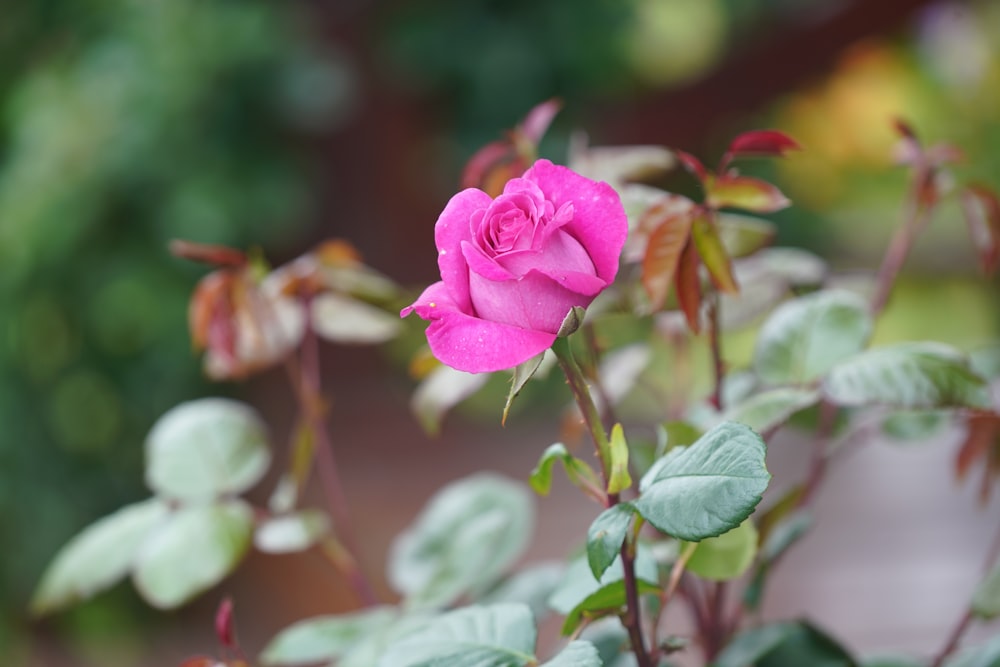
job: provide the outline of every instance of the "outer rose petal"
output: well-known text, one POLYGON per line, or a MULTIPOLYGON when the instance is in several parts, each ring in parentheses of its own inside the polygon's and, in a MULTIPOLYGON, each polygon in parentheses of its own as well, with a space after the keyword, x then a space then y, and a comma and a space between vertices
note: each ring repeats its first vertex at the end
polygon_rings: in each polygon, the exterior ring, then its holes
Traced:
POLYGON ((552 346, 557 335, 488 321, 473 317, 455 310, 441 312, 441 317, 430 324, 427 330, 427 338, 433 355, 443 363, 455 369, 472 373, 490 372, 509 369, 543 352, 552 346))
POLYGON ((610 185, 588 179, 565 167, 555 165, 547 160, 539 160, 525 173, 524 178, 535 181, 557 209, 566 202, 572 202, 574 209, 574 218, 563 228, 577 238, 590 255, 598 276, 610 284, 617 274, 620 254, 628 233, 628 222, 618 194, 610 185))
POLYGON ((440 215, 435 226, 435 241, 438 252, 438 263, 442 280, 448 288, 458 308, 467 312, 471 310, 468 286, 468 271, 465 260, 462 255, 461 245, 463 241, 472 242, 470 222, 473 213, 477 210, 487 208, 493 201, 486 193, 475 189, 466 189, 453 196, 440 215))
POLYGON ((431 320, 440 318, 440 313, 458 309, 449 291, 442 280, 428 286, 413 304, 402 309, 399 317, 407 317, 410 313, 415 312, 424 320, 431 320))

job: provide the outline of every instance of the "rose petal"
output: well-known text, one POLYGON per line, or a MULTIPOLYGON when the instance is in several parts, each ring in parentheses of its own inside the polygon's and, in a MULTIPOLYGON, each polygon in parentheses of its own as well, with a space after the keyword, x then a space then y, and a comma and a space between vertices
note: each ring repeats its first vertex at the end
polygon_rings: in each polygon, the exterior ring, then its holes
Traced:
POLYGON ((619 268, 619 259, 628 231, 627 219, 618 194, 611 186, 605 183, 592 181, 565 167, 555 165, 547 160, 539 160, 525 173, 524 178, 535 181, 558 210, 564 203, 571 202, 574 208, 574 218, 563 228, 574 236, 588 252, 599 277, 609 283, 613 282, 619 268))
POLYGON ((470 271, 492 281, 503 281, 516 279, 517 276, 509 271, 503 266, 495 260, 488 257, 479 249, 471 243, 467 242, 463 242, 461 246, 462 257, 464 258, 470 271))
POLYGON ((457 310, 457 306, 450 292, 442 280, 427 287, 414 303, 402 309, 399 316, 404 318, 415 311, 423 320, 431 320, 440 318, 440 313, 446 310, 457 310))
POLYGON ((475 189, 467 189, 453 196, 440 215, 435 226, 435 242, 439 253, 438 260, 442 281, 447 285, 453 299, 460 309, 468 310, 471 306, 468 288, 468 272, 466 263, 461 253, 461 242, 472 240, 469 222, 474 213, 489 206, 493 200, 485 193, 475 189))
MULTIPOLYGON (((558 231, 549 237, 548 241, 537 251, 517 251, 505 254, 497 258, 496 262, 514 275, 523 275, 532 270, 539 270, 556 279, 564 273, 576 272, 594 275, 594 265, 583 246, 572 236, 566 232, 558 231)), ((608 284, 601 280, 602 286, 608 284)))
POLYGON ((569 310, 576 306, 587 307, 599 289, 589 294, 581 294, 565 287, 572 280, 573 286, 582 285, 591 290, 594 285, 577 274, 563 281, 553 279, 538 271, 531 271, 517 280, 497 282, 487 280, 474 273, 470 274, 470 286, 476 314, 483 319, 545 332, 556 333, 569 310))
POLYGON ((533 331, 469 316, 457 311, 447 311, 438 319, 432 322, 427 330, 427 338, 432 352, 441 362, 458 370, 473 373, 492 372, 511 368, 541 353, 550 347, 556 338, 555 334, 533 331))

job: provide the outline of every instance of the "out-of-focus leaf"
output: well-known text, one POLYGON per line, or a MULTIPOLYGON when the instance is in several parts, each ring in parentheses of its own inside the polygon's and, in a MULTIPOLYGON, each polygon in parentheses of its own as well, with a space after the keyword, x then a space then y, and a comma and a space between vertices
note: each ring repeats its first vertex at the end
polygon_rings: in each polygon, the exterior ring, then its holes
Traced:
POLYGON ((774 238, 777 230, 775 224, 763 219, 750 216, 732 213, 719 213, 716 217, 716 223, 718 234, 727 255, 732 258, 739 258, 751 255, 770 244, 774 238))
POLYGON ((897 441, 904 442, 927 440, 940 433, 950 419, 949 413, 942 410, 897 410, 887 416, 882 423, 882 432, 897 441))
POLYGON ((519 569, 490 592, 483 596, 480 602, 485 605, 500 603, 523 603, 530 607, 536 619, 540 619, 550 611, 546 601, 561 581, 565 573, 566 567, 564 563, 555 561, 535 563, 519 569))
POLYGON ((343 295, 326 292, 315 297, 312 302, 311 323, 318 336, 328 341, 343 344, 375 344, 385 342, 395 337, 401 329, 400 319, 379 308, 343 295))
POLYGON ((755 130, 738 135, 731 143, 727 152, 731 157, 753 157, 757 156, 772 157, 782 157, 789 151, 801 149, 800 145, 793 139, 784 133, 773 130, 755 130))
POLYGON ((675 165, 674 153, 665 147, 652 145, 637 145, 633 146, 589 147, 574 147, 570 154, 569 165, 573 170, 594 180, 607 182, 617 187, 629 181, 643 179, 667 171, 675 165))
POLYGON ((993 343, 978 347, 970 351, 969 356, 971 369, 977 374, 986 379, 991 380, 1000 378, 1000 342, 993 343))
POLYGON ((872 324, 865 302, 853 293, 836 290, 824 290, 786 302, 776 309, 760 329, 754 354, 754 369, 764 381, 774 384, 803 384, 817 379, 825 374, 838 362, 863 349, 871 334, 872 324))
POLYGON ((205 398, 177 405, 162 416, 151 429, 145 444, 147 485, 161 497, 191 501, 204 501, 225 495, 241 493, 256 484, 266 472, 271 458, 263 422, 250 406, 233 400, 220 398, 205 398))
POLYGON ((748 519, 738 526, 716 537, 711 537, 693 544, 695 550, 687 562, 686 569, 702 578, 714 581, 726 581, 740 576, 750 567, 757 552, 758 534, 753 522, 748 519))
POLYGON ((804 490, 802 485, 796 485, 784 491, 780 497, 757 515, 757 525, 760 536, 760 540, 762 544, 767 540, 770 532, 777 524, 789 516, 799 505, 804 490))
POLYGON ((981 462, 989 474, 984 475, 979 499, 984 505, 989 499, 993 479, 1000 468, 1000 414, 982 412, 969 415, 966 419, 966 435, 956 457, 955 464, 956 477, 961 480, 965 478, 976 463, 981 462))
POLYGON ((411 410, 427 433, 434 435, 439 432, 443 418, 450 409, 483 387, 489 378, 489 374, 474 374, 456 370, 442 365, 434 369, 420 384, 413 393, 410 404, 411 410))
POLYGON ((391 644, 378 663, 379 667, 524 667, 535 662, 534 649, 537 633, 531 611, 525 604, 498 604, 489 606, 471 606, 452 611, 432 620, 423 628, 391 644))
POLYGON ((967 357, 951 347, 941 344, 924 342, 898 344, 868 350, 834 366, 823 382, 823 389, 828 398, 839 405, 852 406, 877 404, 908 408, 935 408, 955 406, 989 408, 991 400, 987 384, 970 370, 967 357))
POLYGON ((544 352, 516 366, 513 370, 511 385, 503 410, 501 423, 504 424, 514 400, 527 383, 540 367, 545 356, 544 352))
POLYGON ((944 667, 1000 667, 1000 637, 995 637, 981 645, 961 650, 958 654, 945 661, 944 667))
POLYGON ((285 628, 270 641, 261 654, 261 662, 266 665, 295 665, 336 659, 351 651, 357 642, 394 622, 398 617, 398 610, 389 606, 378 606, 348 614, 323 616, 304 619, 285 628))
POLYGON ((649 297, 652 310, 658 310, 663 306, 677 271, 684 249, 688 245, 692 227, 692 217, 689 212, 676 213, 665 204, 659 204, 652 207, 644 216, 640 225, 653 225, 642 262, 642 283, 649 297), (656 222, 647 222, 655 218, 656 222))
POLYGON ((618 556, 624 542, 635 511, 630 503, 619 503, 602 512, 594 521, 588 530, 587 541, 587 556, 588 562, 595 579, 599 579, 618 556))
POLYGON ((771 624, 745 631, 735 637, 716 659, 711 667, 746 667, 751 664, 760 667, 788 667, 792 666, 827 667, 856 667, 856 662, 838 642, 805 621, 771 624))
POLYGON ((817 403, 820 397, 819 392, 815 390, 790 387, 780 387, 750 395, 748 399, 731 407, 725 414, 725 420, 743 423, 759 433, 765 433, 783 424, 795 413, 817 403))
POLYGON ((579 487, 588 486, 592 488, 601 489, 601 484, 592 468, 584 462, 570 454, 562 443, 554 443, 545 450, 538 463, 529 476, 529 485, 540 495, 547 496, 551 487, 552 475, 552 467, 557 461, 562 462, 568 477, 573 484, 579 487))
POLYGON ((634 504, 639 513, 660 531, 679 539, 697 541, 722 534, 736 527, 748 517, 759 502, 771 478, 764 464, 765 446, 761 437, 745 426, 732 422, 723 422, 707 433, 691 446, 679 451, 672 450, 665 456, 666 463, 658 468, 649 485, 634 504))
POLYGON ((693 243, 689 240, 682 251, 675 279, 678 301, 684 314, 690 329, 695 333, 699 333, 701 328, 701 302, 702 298, 700 278, 698 274, 699 259, 693 243))
POLYGON ((632 483, 628 465, 628 446, 621 424, 615 424, 611 431, 609 448, 610 460, 610 470, 607 490, 609 494, 616 494, 630 487, 632 483))
POLYGON ((558 654, 548 661, 543 663, 541 667, 601 667, 603 663, 596 647, 588 641, 576 640, 571 642, 558 654))
POLYGON ((982 619, 993 619, 1000 615, 1000 559, 998 559, 984 578, 977 587, 974 593, 971 606, 974 613, 982 619))
POLYGON ((158 526, 164 522, 168 513, 167 503, 154 497, 142 502, 126 506, 88 526, 61 549, 46 570, 30 604, 32 613, 38 615, 45 614, 85 599, 115 584, 128 574, 141 547, 158 526))
POLYGON ((735 208, 758 213, 774 212, 788 207, 791 203, 777 187, 765 181, 751 177, 726 175, 706 182, 706 204, 713 209, 728 208, 735 208))
POLYGON ((496 475, 478 474, 450 483, 435 494, 408 529, 397 537, 389 554, 388 577, 394 588, 405 596, 408 605, 417 608, 435 608, 445 606, 463 595, 477 595, 486 591, 521 554, 527 545, 534 523, 533 507, 529 493, 523 486, 496 475))
POLYGON ((963 190, 961 195, 963 209, 971 238, 978 255, 983 272, 988 275, 992 275, 1000 264, 1000 199, 994 191, 987 187, 979 185, 972 185, 963 190))
POLYGON ((675 153, 682 166, 690 173, 695 176, 703 185, 708 180, 709 174, 701 162, 695 156, 683 151, 676 151, 675 153))
POLYGON ((878 654, 863 658, 859 663, 859 667, 927 667, 927 663, 912 657, 898 654, 878 654))
POLYGON ((254 546, 262 552, 275 554, 296 552, 306 550, 315 544, 330 531, 330 522, 328 516, 320 510, 304 510, 291 514, 268 518, 258 525, 254 533, 254 546))
MULTIPOLYGON (((561 582, 548 600, 552 608, 566 617, 562 630, 563 634, 569 635, 579 626, 585 612, 592 616, 602 612, 616 613, 626 602, 623 580, 624 575, 620 557, 610 565, 599 580, 595 579, 585 554, 571 562, 561 582)), ((658 570, 655 558, 644 544, 640 543, 637 547, 635 566, 636 579, 640 593, 658 591, 658 570)))
POLYGON ((253 524, 253 510, 241 500, 231 500, 216 504, 197 505, 180 509, 145 542, 136 560, 133 580, 142 597, 154 607, 168 609, 178 607, 217 583, 234 569, 246 552, 250 544, 253 524))
POLYGON ((548 129, 552 121, 562 108, 562 101, 554 98, 538 104, 530 110, 517 128, 528 140, 537 145, 541 140, 548 129))
POLYGON ((732 262, 727 253, 715 224, 707 215, 701 214, 693 220, 691 234, 701 260, 708 270, 714 284, 722 291, 728 293, 739 293, 739 288, 733 275, 732 262))

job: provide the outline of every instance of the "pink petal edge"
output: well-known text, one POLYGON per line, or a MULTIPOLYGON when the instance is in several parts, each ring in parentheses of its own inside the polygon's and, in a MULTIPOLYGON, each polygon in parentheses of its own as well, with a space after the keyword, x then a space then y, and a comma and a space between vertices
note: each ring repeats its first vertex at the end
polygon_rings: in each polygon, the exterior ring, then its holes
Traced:
POLYGON ((479 319, 454 310, 443 312, 440 318, 432 321, 427 330, 427 338, 432 352, 437 359, 457 370, 473 373, 493 372, 512 368, 550 348, 556 338, 555 334, 529 330, 479 319))

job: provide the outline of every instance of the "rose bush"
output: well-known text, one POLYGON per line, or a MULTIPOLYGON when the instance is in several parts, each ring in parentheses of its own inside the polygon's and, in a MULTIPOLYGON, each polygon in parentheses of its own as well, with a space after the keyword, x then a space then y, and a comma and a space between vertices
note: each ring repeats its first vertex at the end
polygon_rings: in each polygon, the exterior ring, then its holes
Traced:
POLYGON ((496 200, 479 189, 466 189, 451 198, 436 223, 435 234, 441 280, 428 287, 414 303, 400 311, 403 318, 413 312, 429 322, 427 338, 433 354, 445 364, 466 372, 490 372, 513 367, 550 348, 567 313, 575 306, 585 307, 614 280, 629 227, 620 198, 611 185, 590 180, 565 167, 540 159, 521 177, 510 180, 496 200))

